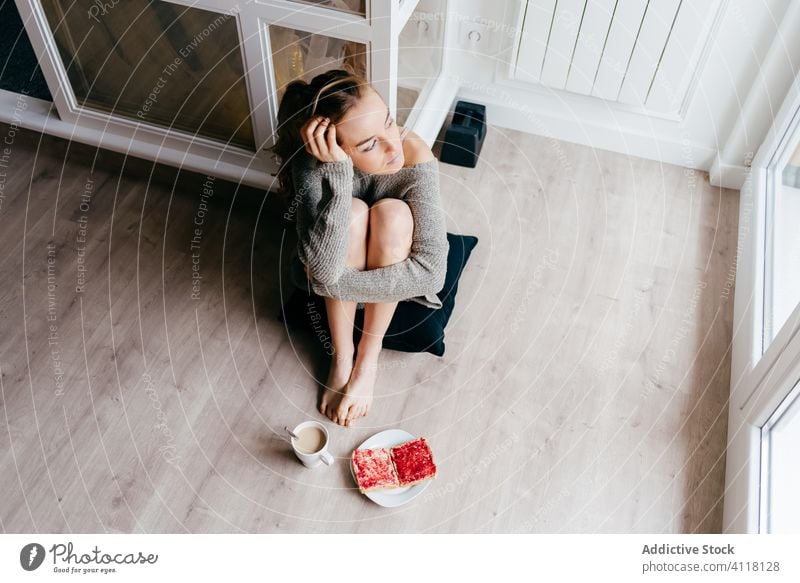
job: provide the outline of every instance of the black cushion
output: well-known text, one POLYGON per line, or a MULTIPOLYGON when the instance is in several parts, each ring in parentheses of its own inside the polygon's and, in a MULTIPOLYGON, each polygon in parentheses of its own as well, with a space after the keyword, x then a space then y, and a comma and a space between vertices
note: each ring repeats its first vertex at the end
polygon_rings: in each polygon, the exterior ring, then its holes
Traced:
MULTIPOLYGON (((442 357, 445 352, 445 328, 454 309, 459 279, 478 240, 475 236, 447 233, 449 248, 446 277, 444 287, 437 294, 443 305, 440 309, 434 309, 409 300, 399 302, 383 340, 382 347, 405 352, 427 352, 442 357)), ((279 319, 291 327, 305 329, 318 336, 320 342, 330 343, 331 339, 328 324, 324 298, 306 290, 294 288, 290 297, 282 307, 279 319)), ((354 341, 357 345, 363 330, 364 310, 356 310, 354 330, 354 341)))

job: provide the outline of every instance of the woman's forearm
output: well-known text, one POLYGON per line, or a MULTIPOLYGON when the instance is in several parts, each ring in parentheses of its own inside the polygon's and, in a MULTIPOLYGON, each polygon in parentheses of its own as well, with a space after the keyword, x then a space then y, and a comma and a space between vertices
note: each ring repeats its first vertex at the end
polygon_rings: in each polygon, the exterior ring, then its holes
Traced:
POLYGON ((296 225, 298 237, 298 256, 313 278, 323 285, 334 284, 342 275, 346 262, 348 246, 348 236, 353 188, 353 170, 352 161, 349 157, 346 161, 320 163, 316 168, 307 163, 299 163, 293 167, 293 175, 297 193, 296 225))

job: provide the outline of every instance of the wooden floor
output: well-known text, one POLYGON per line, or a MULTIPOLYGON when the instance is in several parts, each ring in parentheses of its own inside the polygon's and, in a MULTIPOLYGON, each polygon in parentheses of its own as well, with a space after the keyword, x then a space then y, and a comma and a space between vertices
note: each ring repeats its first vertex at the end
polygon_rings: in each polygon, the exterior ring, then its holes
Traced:
POLYGON ((738 193, 709 186, 706 175, 672 166, 491 127, 477 169, 441 164, 441 184, 450 232, 478 235, 480 241, 463 276, 443 356, 384 351, 371 415, 349 430, 329 423, 335 465, 309 470, 300 465, 281 436, 282 426, 316 418, 317 380, 325 378, 327 364, 321 345, 312 337, 287 332, 276 317, 287 284, 285 262, 294 241, 265 193, 212 180, 207 212, 199 212, 205 178, 158 167, 151 182, 151 164, 17 129, 6 164, 0 209, 0 326, 1 411, 0 437, 0 526, 4 532, 582 532, 635 533, 720 532, 722 514, 738 193), (356 490, 346 460, 353 448, 373 432, 396 427, 430 439, 440 473, 423 494, 405 506, 389 510, 374 504, 356 490), (201 278, 193 300, 193 252, 201 278), (199 249, 191 248, 198 227, 199 249))

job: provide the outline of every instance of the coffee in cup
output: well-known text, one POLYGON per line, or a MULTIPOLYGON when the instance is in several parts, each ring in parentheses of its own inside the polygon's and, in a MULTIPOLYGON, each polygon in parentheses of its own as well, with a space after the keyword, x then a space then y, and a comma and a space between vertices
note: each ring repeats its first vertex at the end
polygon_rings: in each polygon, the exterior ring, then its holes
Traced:
POLYGON ((314 454, 321 450, 324 445, 325 445, 326 439, 324 432, 319 428, 315 426, 308 426, 295 433, 298 437, 295 444, 298 450, 306 454, 314 454))
POLYGON ((292 431, 297 437, 291 437, 291 443, 294 451, 299 460, 307 467, 312 468, 317 466, 321 463, 328 465, 333 464, 333 458, 327 450, 329 439, 329 435, 327 430, 324 425, 316 421, 306 421, 296 426, 292 431))

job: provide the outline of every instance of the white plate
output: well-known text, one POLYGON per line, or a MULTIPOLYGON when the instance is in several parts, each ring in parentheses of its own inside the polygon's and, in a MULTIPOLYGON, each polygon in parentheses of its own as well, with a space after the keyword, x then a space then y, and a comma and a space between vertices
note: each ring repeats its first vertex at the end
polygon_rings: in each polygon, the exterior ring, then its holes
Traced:
MULTIPOLYGON (((379 505, 385 507, 395 507, 405 504, 423 492, 432 481, 429 479, 417 484, 385 490, 369 491, 363 494, 379 505)), ((390 448, 412 440, 416 437, 403 430, 397 429, 390 429, 375 434, 359 445, 356 449, 390 448)), ((357 486, 357 481, 350 462, 351 473, 357 486)))

